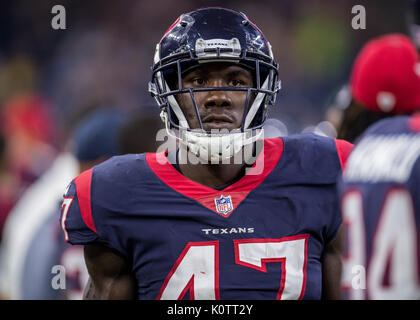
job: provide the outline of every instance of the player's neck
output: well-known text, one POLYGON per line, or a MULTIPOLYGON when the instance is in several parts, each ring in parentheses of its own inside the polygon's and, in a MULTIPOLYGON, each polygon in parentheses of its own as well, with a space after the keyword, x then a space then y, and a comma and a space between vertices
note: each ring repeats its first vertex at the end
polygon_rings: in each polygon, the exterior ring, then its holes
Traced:
POLYGON ((182 174, 189 179, 196 182, 211 188, 216 188, 228 184, 233 181, 238 180, 245 174, 245 164, 195 164, 188 163, 184 164, 180 164, 179 167, 182 174))
POLYGON ((246 172, 246 168, 250 166, 249 161, 240 161, 240 163, 235 162, 235 158, 232 156, 230 163, 221 164, 201 163, 198 161, 192 162, 187 160, 195 158, 186 156, 187 150, 180 148, 178 154, 178 159, 184 160, 178 162, 178 166, 181 173, 186 177, 191 180, 211 188, 217 188, 231 183, 238 180, 244 176, 246 172))

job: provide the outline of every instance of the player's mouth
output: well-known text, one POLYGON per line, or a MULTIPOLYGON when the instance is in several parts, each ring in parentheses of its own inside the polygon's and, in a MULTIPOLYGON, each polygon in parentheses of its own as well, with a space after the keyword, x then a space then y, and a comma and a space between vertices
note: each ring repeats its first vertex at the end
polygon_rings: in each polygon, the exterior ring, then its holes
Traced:
POLYGON ((223 115, 212 114, 210 115, 205 117, 202 121, 204 130, 209 131, 207 130, 218 129, 232 129, 233 123, 234 121, 228 116, 223 114, 223 115))

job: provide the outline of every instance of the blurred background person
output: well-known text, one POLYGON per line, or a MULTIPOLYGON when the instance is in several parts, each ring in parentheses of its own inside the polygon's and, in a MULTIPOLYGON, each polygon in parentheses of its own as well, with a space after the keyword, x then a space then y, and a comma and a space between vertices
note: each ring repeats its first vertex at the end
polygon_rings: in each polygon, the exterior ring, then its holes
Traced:
MULTIPOLYGON (((346 140, 353 143, 364 131, 369 126, 379 120, 399 113, 405 113, 405 110, 387 110, 386 104, 387 97, 376 97, 381 100, 377 108, 369 106, 373 103, 365 104, 362 98, 357 99, 357 96, 361 90, 360 88, 354 88, 356 81, 353 81, 353 88, 347 83, 342 86, 338 92, 333 95, 332 102, 327 104, 326 115, 326 119, 332 123, 336 129, 337 134, 337 138, 346 140), (351 92, 355 90, 359 92, 351 92)), ((407 7, 405 15, 405 23, 407 27, 407 35, 420 52, 420 0, 410 0, 407 7)), ((374 74, 370 74, 371 79, 376 79, 374 74)), ((362 84, 369 86, 369 81, 366 81, 362 84)), ((359 63, 359 69, 363 68, 359 63)), ((379 71, 375 69, 373 72, 379 71)))
POLYGON ((346 251, 344 257, 342 281, 344 296, 353 299, 420 299, 419 271, 420 263, 420 245, 418 237, 420 216, 419 188, 420 170, 420 115, 406 116, 420 110, 420 62, 419 55, 412 41, 407 36, 399 34, 391 34, 372 39, 365 45, 355 60, 350 80, 353 103, 344 115, 342 134, 350 140, 357 140, 355 147, 349 158, 340 187, 343 219, 346 231, 346 251))
POLYGON ((50 166, 58 152, 54 144, 54 130, 53 120, 48 112, 44 101, 40 98, 33 95, 18 95, 6 101, 0 110, 0 119, 2 139, 2 149, 0 183, 0 209, 2 213, 0 223, 0 237, 4 222, 9 212, 26 188, 36 180, 50 166))
MULTIPOLYGON (((383 118, 398 114, 406 114, 414 111, 415 98, 417 95, 416 81, 420 70, 420 66, 413 62, 413 53, 404 55, 404 51, 400 51, 403 43, 411 42, 409 38, 402 35, 395 34, 367 43, 357 58, 351 74, 350 87, 351 102, 344 110, 338 132, 338 138, 353 142, 372 124, 383 118), (373 62, 368 54, 375 55, 378 61, 373 62), (380 56, 378 52, 381 48, 387 56, 380 56), (382 40, 383 44, 378 45, 382 40), (394 52, 392 49, 394 44, 394 52)), ((411 44, 414 49, 415 53, 415 46, 411 44)))
POLYGON ((79 172, 79 165, 90 165, 95 161, 100 161, 117 153, 116 135, 117 125, 122 122, 121 111, 102 111, 92 115, 92 118, 82 119, 71 140, 70 152, 66 149, 56 158, 49 169, 34 183, 28 188, 12 210, 6 222, 5 230, 1 248, 1 284, 3 296, 8 296, 12 299, 36 299, 36 296, 48 298, 52 297, 56 292, 50 290, 51 297, 42 288, 52 288, 51 283, 48 279, 50 270, 44 269, 54 259, 49 253, 58 243, 53 239, 59 235, 52 232, 45 223, 54 219, 62 200, 62 195, 66 186, 79 172), (44 273, 40 272, 39 268, 43 269, 44 273))

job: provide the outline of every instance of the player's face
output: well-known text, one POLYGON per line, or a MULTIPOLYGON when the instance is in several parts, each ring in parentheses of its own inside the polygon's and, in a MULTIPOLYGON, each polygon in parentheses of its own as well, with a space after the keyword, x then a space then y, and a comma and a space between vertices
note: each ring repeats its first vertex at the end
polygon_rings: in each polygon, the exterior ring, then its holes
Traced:
MULTIPOLYGON (((209 131, 213 129, 226 129, 231 130, 240 128, 247 95, 247 91, 204 91, 194 93, 196 103, 203 126, 204 130, 209 131)), ((183 88, 227 87, 253 87, 253 77, 250 71, 237 65, 218 62, 220 63, 208 63, 201 66, 186 74, 182 79, 183 88)), ((191 129, 195 129, 200 128, 199 122, 197 118, 193 102, 191 98, 190 94, 180 94, 177 98, 191 129)))

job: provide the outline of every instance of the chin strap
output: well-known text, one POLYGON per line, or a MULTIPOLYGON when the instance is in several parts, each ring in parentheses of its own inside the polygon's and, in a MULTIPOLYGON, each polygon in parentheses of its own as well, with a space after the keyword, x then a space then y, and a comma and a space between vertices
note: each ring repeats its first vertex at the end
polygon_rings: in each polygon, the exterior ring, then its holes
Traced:
POLYGON ((252 130, 248 130, 244 132, 220 132, 216 133, 214 132, 210 133, 194 131, 178 130, 178 136, 171 130, 166 111, 162 110, 160 116, 164 123, 168 135, 176 139, 186 146, 189 152, 196 156, 201 162, 206 164, 210 163, 214 164, 218 164, 228 160, 241 151, 243 147, 254 142, 263 136, 263 128, 252 130))
POLYGON ((252 143, 258 139, 263 133, 263 129, 257 129, 258 133, 252 137, 252 131, 229 133, 222 134, 222 133, 211 134, 188 131, 185 132, 185 139, 188 149, 204 163, 208 163, 217 164, 228 160, 241 151, 244 146, 252 143))

